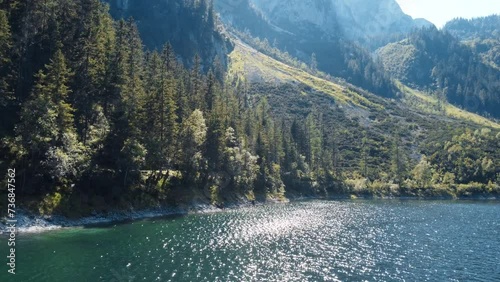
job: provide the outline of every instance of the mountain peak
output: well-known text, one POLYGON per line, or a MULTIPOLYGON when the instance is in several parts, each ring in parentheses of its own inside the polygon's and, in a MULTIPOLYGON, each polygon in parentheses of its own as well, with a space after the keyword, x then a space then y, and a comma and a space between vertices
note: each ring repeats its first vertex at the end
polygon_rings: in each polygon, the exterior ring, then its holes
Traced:
POLYGON ((290 27, 290 24, 303 25, 312 25, 329 34, 333 33, 336 34, 339 30, 349 39, 363 42, 371 39, 395 34, 406 33, 417 27, 432 25, 430 22, 422 19, 414 20, 408 15, 404 13, 398 3, 394 0, 382 0, 378 1, 366 0, 292 0, 288 1, 278 0, 251 0, 255 5, 259 9, 267 16, 272 23, 281 26, 285 25, 290 27))

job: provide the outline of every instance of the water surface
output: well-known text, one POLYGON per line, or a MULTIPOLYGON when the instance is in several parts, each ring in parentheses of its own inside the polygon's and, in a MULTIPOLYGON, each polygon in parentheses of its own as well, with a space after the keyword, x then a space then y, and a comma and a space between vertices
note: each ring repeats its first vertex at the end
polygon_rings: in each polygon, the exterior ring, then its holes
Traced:
MULTIPOLYGON (((1 281, 210 281, 500 281, 500 204, 495 202, 407 201, 311 201, 238 209, 219 213, 140 221, 112 226, 69 229, 29 235, 18 235, 16 279, 6 275, 7 267, 0 274, 1 281)), ((0 250, 3 257, 7 255, 7 244, 1 244, 0 250)))

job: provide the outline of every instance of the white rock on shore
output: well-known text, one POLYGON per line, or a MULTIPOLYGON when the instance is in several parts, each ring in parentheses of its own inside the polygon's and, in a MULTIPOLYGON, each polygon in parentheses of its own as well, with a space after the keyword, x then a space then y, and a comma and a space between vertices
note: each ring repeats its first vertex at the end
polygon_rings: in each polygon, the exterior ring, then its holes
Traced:
MULTIPOLYGON (((57 215, 49 216, 34 215, 24 211, 19 211, 16 215, 16 231, 19 233, 37 233, 69 227, 77 227, 93 225, 106 224, 125 221, 160 217, 172 215, 176 215, 194 213, 209 213, 221 211, 219 208, 206 204, 196 203, 188 207, 174 208, 157 208, 139 211, 119 211, 85 217, 77 219, 72 219, 62 216, 57 215)), ((0 219, 0 234, 7 233, 8 224, 6 218, 0 219)), ((232 205, 227 208, 236 208, 240 205, 232 206, 232 205)))

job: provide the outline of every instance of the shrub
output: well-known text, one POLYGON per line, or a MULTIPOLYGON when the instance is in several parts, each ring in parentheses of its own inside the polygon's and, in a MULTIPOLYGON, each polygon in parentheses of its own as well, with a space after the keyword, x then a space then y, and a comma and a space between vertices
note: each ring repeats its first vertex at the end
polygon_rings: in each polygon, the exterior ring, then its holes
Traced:
POLYGON ((466 184, 461 184, 457 186, 457 195, 460 196, 471 196, 485 193, 486 192, 484 184, 473 182, 466 184))
POLYGON ((39 206, 39 210, 40 214, 51 214, 60 206, 62 199, 63 198, 61 194, 57 192, 54 192, 56 193, 46 195, 39 206))

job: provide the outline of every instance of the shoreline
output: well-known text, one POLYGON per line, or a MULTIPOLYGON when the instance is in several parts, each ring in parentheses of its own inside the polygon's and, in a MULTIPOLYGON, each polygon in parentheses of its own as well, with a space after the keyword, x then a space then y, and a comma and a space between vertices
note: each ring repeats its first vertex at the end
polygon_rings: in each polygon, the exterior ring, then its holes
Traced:
MULTIPOLYGON (((38 215, 22 210, 16 215, 16 232, 22 234, 39 233, 67 228, 71 228, 95 226, 146 219, 158 218, 170 216, 181 215, 211 213, 223 211, 212 206, 204 204, 197 204, 189 208, 173 207, 160 207, 141 210, 130 210, 112 211, 83 217, 75 219, 60 215, 38 215)), ((7 225, 4 218, 0 222, 0 234, 7 234, 7 225)))
MULTIPOLYGON (((67 228, 74 228, 105 225, 110 225, 115 223, 119 223, 172 216, 180 216, 192 214, 204 214, 222 212, 254 206, 250 203, 235 203, 228 205, 223 209, 204 203, 199 203, 181 207, 159 207, 140 210, 125 210, 115 211, 87 216, 75 219, 60 215, 37 215, 21 210, 16 217, 16 232, 20 234, 29 234, 40 233, 67 228)), ((468 198, 425 197, 425 198, 405 196, 401 197, 386 197, 360 196, 352 197, 348 195, 338 195, 329 197, 294 197, 285 202, 274 201, 258 202, 255 206, 261 206, 301 201, 320 200, 395 200, 410 201, 414 200, 421 201, 500 201, 499 197, 474 197, 468 198)), ((7 233, 7 225, 3 217, 0 222, 0 236, 7 233)))

